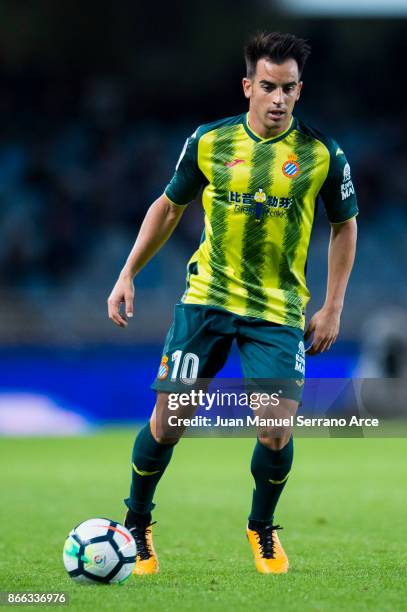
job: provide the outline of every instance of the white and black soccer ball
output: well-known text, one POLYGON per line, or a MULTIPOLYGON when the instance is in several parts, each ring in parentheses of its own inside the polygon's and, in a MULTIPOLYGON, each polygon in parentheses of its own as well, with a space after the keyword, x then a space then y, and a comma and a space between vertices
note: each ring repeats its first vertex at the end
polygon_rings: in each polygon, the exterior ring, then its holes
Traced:
POLYGON ((121 524, 112 520, 104 518, 92 518, 77 525, 70 533, 65 543, 63 551, 63 560, 65 568, 72 579, 81 583, 122 583, 129 578, 135 565, 136 545, 132 534, 121 524))

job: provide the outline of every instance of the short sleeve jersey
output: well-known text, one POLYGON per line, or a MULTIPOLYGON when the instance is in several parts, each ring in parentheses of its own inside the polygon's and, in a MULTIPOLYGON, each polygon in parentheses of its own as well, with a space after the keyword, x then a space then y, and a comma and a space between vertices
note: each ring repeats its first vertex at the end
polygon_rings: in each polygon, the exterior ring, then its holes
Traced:
POLYGON ((289 128, 277 137, 262 139, 248 125, 247 113, 200 126, 186 142, 172 179, 165 191, 168 198, 176 205, 187 205, 203 188, 202 199, 205 216, 205 226, 200 245, 189 261, 187 269, 187 288, 181 300, 186 303, 217 306, 239 315, 258 318, 281 324, 304 328, 305 308, 310 296, 305 279, 307 256, 318 194, 322 197, 329 221, 339 224, 357 215, 358 208, 349 164, 342 150, 335 141, 293 117, 289 128))

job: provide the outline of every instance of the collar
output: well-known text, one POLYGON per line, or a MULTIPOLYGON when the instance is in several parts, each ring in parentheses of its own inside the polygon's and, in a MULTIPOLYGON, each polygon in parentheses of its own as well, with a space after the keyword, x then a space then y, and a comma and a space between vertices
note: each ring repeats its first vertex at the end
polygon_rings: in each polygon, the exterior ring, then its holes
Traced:
POLYGON ((254 131, 250 126, 248 122, 248 113, 245 113, 243 117, 243 125, 246 132, 255 142, 262 143, 274 143, 278 142, 283 139, 295 128, 296 122, 294 115, 291 119, 290 125, 285 131, 281 133, 276 136, 268 138, 263 138, 254 131))

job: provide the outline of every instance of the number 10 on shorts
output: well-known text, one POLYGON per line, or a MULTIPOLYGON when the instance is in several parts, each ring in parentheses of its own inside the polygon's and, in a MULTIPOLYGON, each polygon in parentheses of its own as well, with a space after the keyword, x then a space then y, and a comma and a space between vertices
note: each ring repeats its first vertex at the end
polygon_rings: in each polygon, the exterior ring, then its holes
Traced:
POLYGON ((198 374, 199 358, 196 354, 188 352, 184 354, 182 350, 177 350, 171 354, 171 361, 174 363, 171 376, 171 381, 176 383, 179 372, 179 379, 182 383, 190 385, 196 382, 198 374))

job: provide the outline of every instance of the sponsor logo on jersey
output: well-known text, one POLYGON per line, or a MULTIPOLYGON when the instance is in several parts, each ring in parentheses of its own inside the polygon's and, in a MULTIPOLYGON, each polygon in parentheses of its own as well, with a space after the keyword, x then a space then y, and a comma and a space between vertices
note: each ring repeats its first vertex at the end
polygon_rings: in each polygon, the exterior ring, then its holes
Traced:
POLYGON ((297 156, 294 154, 290 154, 287 161, 283 164, 282 169, 284 175, 289 178, 293 178, 297 176, 300 172, 300 167, 299 165, 297 156))
POLYGON ((228 167, 233 167, 238 164, 240 163, 244 163, 246 161, 242 159, 236 159, 230 162, 225 162, 224 165, 228 167))
POLYGON ((343 170, 343 181, 341 185, 341 194, 342 200, 344 200, 351 196, 355 194, 353 183, 351 179, 351 172, 349 163, 346 163, 343 170))
POLYGON ((257 192, 254 194, 253 198, 256 203, 255 206, 255 217, 257 222, 259 222, 263 216, 263 207, 262 205, 266 202, 267 198, 267 196, 263 190, 263 189, 259 188, 257 192))
POLYGON ((251 215, 255 216, 257 220, 267 217, 272 217, 285 218, 288 211, 294 203, 294 198, 290 197, 280 197, 266 193, 260 188, 254 193, 231 191, 229 193, 229 202, 234 204, 233 213, 242 213, 246 215, 251 215))
POLYGON ((168 360, 168 356, 164 355, 162 358, 158 371, 157 377, 159 380, 163 380, 167 378, 169 371, 168 360))
POLYGON ((263 203, 266 201, 267 197, 265 192, 261 188, 254 194, 253 198, 255 202, 259 203, 263 203))
MULTIPOLYGON (((305 348, 304 343, 305 342, 301 341, 298 343, 298 347, 295 359, 295 370, 299 372, 303 375, 305 375, 305 348)), ((299 383, 296 380, 297 384, 299 383)))

